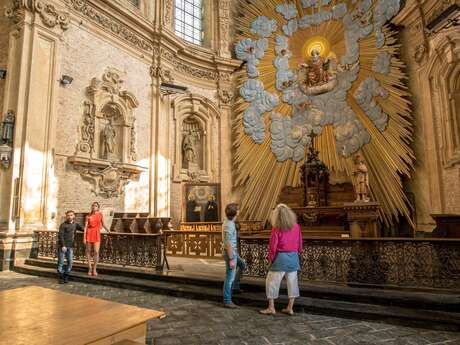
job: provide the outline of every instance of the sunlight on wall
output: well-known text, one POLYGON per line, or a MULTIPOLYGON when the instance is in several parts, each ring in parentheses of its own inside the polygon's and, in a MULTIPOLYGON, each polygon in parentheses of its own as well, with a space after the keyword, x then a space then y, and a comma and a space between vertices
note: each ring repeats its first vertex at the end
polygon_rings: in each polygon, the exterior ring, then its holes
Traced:
POLYGON ((58 183, 57 178, 55 172, 55 166, 54 157, 51 157, 52 163, 48 171, 48 175, 47 200, 46 209, 47 229, 57 229, 57 223, 60 218, 57 212, 57 205, 58 183))
MULTIPOLYGON (((158 158, 158 185, 157 196, 157 216, 169 216, 170 214, 169 192, 170 182, 170 160, 166 158, 160 154, 158 158)), ((173 205, 173 207, 180 207, 180 205, 173 205)))
POLYGON ((31 149, 28 143, 25 143, 25 150, 26 154, 24 164, 24 171, 22 203, 24 223, 37 223, 41 220, 42 212, 43 199, 45 196, 43 192, 43 183, 45 182, 43 176, 43 169, 45 161, 45 153, 31 149))
MULTIPOLYGON (((129 183, 125 186, 124 195, 124 212, 149 212, 149 172, 147 171, 140 175, 139 181, 133 181, 129 183)), ((144 159, 135 163, 144 167, 149 166, 149 159, 144 159)))

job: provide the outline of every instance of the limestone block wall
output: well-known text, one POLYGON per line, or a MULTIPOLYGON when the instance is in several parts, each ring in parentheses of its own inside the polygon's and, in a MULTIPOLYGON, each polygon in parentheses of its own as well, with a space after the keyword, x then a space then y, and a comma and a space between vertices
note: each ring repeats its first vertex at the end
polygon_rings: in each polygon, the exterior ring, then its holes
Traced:
POLYGON ((149 72, 150 64, 98 36, 73 24, 63 36, 61 63, 61 73, 74 77, 72 84, 59 88, 57 116, 56 137, 57 144, 55 149, 58 215, 62 215, 66 209, 73 209, 77 211, 87 211, 92 201, 99 201, 103 207, 112 208, 116 211, 134 211, 149 212, 149 181, 148 172, 142 173, 139 180, 130 182, 125 188, 125 193, 119 197, 107 199, 95 196, 91 191, 92 185, 88 182, 83 180, 79 173, 68 162, 68 157, 74 155, 79 138, 79 130, 83 115, 83 103, 86 99, 86 89, 90 84, 92 77, 100 79, 106 68, 110 67, 121 71, 124 82, 122 88, 134 94, 140 104, 134 111, 135 116, 136 144, 138 165, 148 168, 149 164, 149 156, 151 117, 151 78, 149 72))

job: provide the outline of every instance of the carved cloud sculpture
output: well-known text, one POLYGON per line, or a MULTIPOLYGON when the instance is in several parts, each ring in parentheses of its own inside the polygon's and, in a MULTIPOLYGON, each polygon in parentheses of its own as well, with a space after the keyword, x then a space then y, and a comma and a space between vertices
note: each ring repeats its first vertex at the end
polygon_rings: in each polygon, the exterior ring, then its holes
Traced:
POLYGON ((372 191, 380 202, 388 224, 403 214, 411 222, 410 213, 400 179, 400 174, 410 175, 414 155, 409 145, 412 135, 410 96, 405 86, 404 63, 400 61, 397 31, 387 24, 400 10, 400 0, 275 0, 268 2, 264 0, 238 0, 242 16, 238 19, 235 52, 238 59, 246 62, 246 69, 237 76, 236 81, 240 96, 235 101, 235 167, 237 174, 236 185, 246 190, 242 202, 242 215, 250 219, 265 219, 283 186, 297 186, 299 165, 305 159, 306 147, 311 144, 312 133, 316 136, 314 144, 328 168, 348 174, 353 155, 359 151, 364 155, 369 165, 370 176, 379 182, 372 191), (261 204, 262 194, 271 201, 261 204), (270 181, 274 178, 281 182, 274 184, 270 181), (391 197, 386 191, 392 190, 391 197))
MULTIPOLYGON (((249 105, 243 112, 243 123, 246 134, 250 136, 255 143, 261 144, 265 137, 265 116, 270 116, 272 123, 270 130, 272 152, 280 162, 291 159, 298 161, 304 158, 304 150, 310 130, 320 134, 325 126, 333 125, 336 142, 336 149, 339 154, 346 157, 357 151, 372 139, 349 103, 348 94, 360 71, 360 40, 369 37, 374 31, 377 47, 381 47, 385 39, 382 29, 385 22, 393 17, 399 10, 399 0, 367 0, 350 2, 338 2, 331 6, 331 1, 319 0, 301 0, 302 7, 319 9, 300 17, 294 3, 281 3, 274 9, 288 22, 284 24, 264 16, 257 17, 251 22, 250 31, 261 39, 244 38, 236 44, 235 51, 238 58, 247 62, 247 72, 248 78, 240 89, 240 94, 249 105), (329 59, 328 64, 335 63, 334 83, 317 91, 306 94, 300 86, 299 71, 292 68, 297 64, 291 61, 293 56, 290 45, 291 38, 307 28, 317 27, 330 20, 341 20, 343 28, 343 39, 345 43, 345 52, 335 59, 329 59), (260 75, 257 66, 268 50, 268 40, 275 32, 273 50, 274 84, 281 97, 281 102, 286 103, 290 110, 281 121, 277 112, 271 113, 279 104, 278 94, 264 90, 264 83, 257 79, 260 75)), ((370 77, 361 83, 353 95, 358 105, 380 131, 384 131, 389 117, 378 104, 376 97, 387 97, 387 93, 375 78, 370 77)), ((389 74, 391 56, 388 52, 382 51, 375 56, 373 69, 374 73, 389 74)))

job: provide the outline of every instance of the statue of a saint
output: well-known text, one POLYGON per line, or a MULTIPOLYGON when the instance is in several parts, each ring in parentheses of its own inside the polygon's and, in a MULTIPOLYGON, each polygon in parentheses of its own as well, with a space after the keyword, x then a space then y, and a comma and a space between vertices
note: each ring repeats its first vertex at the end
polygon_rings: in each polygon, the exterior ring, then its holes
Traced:
POLYGON ((102 132, 103 155, 104 159, 109 159, 110 155, 114 153, 115 145, 115 141, 116 133, 115 129, 112 124, 112 120, 113 119, 109 118, 107 123, 102 132))
POLYGON ((306 82, 308 86, 315 86, 329 81, 329 72, 328 74, 329 66, 329 60, 323 58, 317 50, 313 49, 311 53, 311 57, 306 64, 300 65, 307 69, 307 78, 306 82))
POLYGON ((197 134, 190 130, 188 133, 186 133, 183 139, 182 146, 183 154, 187 163, 187 168, 188 168, 192 167, 190 166, 196 164, 196 138, 197 134))
POLYGON ((354 159, 355 167, 354 175, 355 179, 355 184, 356 198, 355 202, 370 202, 369 193, 369 186, 368 171, 367 167, 363 158, 360 154, 357 154, 354 159))
POLYGON ((314 95, 327 92, 333 89, 337 84, 336 75, 330 70, 331 61, 330 59, 326 59, 320 55, 319 51, 314 48, 311 52, 311 56, 306 63, 301 64, 298 71, 299 79, 299 86, 302 92, 309 95, 314 95))

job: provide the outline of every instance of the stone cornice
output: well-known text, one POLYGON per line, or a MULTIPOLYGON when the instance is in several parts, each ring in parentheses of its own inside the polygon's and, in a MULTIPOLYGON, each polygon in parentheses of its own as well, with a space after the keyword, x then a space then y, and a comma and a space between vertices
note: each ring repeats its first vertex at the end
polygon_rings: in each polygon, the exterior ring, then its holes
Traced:
POLYGON ((184 73, 197 78, 215 82, 222 81, 231 81, 231 73, 241 64, 238 60, 220 57, 208 49, 201 47, 193 46, 184 42, 178 38, 168 30, 164 30, 158 37, 158 47, 155 51, 155 55, 160 61, 164 61, 172 65, 173 69, 177 72, 184 73))
MULTIPOLYGON (((82 0, 65 0, 70 9, 88 20, 90 20, 103 28, 121 40, 145 52, 153 52, 153 42, 134 29, 119 19, 108 13, 90 1, 82 0)), ((118 12, 121 8, 117 8, 118 12)))
MULTIPOLYGON (((113 1, 93 0, 54 0, 64 3, 72 14, 77 17, 92 23, 99 27, 106 33, 115 39, 126 44, 146 57, 152 55, 153 69, 159 64, 171 64, 171 69, 179 74, 184 74, 194 78, 201 79, 207 83, 211 82, 226 81, 230 82, 231 78, 230 74, 240 63, 236 60, 218 56, 216 52, 207 48, 189 44, 179 38, 167 28, 159 28, 156 32, 154 23, 150 22, 139 13, 135 13, 113 1)), ((32 1, 43 1, 41 0, 28 0, 32 1)))

